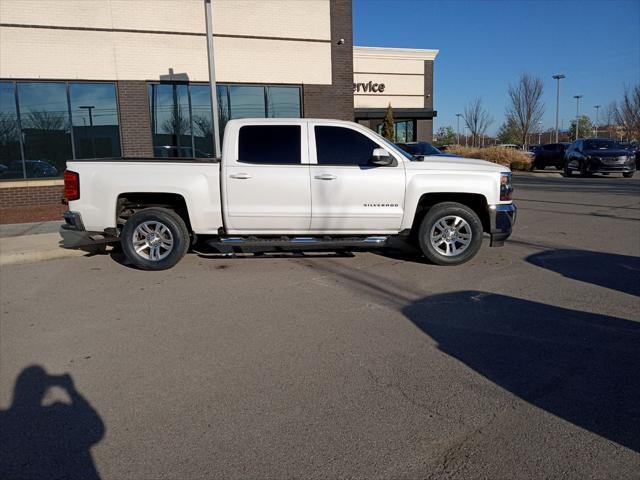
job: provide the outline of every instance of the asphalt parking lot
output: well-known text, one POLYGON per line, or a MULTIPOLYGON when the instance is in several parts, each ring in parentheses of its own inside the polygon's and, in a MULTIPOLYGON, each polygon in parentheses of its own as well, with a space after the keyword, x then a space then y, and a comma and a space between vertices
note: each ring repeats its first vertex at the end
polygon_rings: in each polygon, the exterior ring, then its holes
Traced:
POLYGON ((79 257, 2 267, 0 353, 1 478, 10 479, 15 465, 37 477, 127 479, 266 478, 638 478, 640 460, 640 176, 630 180, 616 177, 566 178, 549 174, 517 176, 515 197, 520 209, 516 232, 504 248, 484 248, 470 264, 451 268, 437 267, 404 255, 367 253, 295 257, 207 257, 190 254, 174 269, 162 272, 138 272, 107 256, 79 257))

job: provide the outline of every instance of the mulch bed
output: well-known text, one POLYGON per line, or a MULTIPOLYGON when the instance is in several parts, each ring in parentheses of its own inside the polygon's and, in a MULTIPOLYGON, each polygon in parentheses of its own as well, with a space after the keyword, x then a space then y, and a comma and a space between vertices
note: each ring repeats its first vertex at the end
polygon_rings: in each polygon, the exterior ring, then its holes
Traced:
POLYGON ((37 222, 59 220, 62 222, 62 213, 68 210, 67 205, 57 204, 42 205, 15 207, 8 207, 0 208, 0 224, 28 223, 37 222))

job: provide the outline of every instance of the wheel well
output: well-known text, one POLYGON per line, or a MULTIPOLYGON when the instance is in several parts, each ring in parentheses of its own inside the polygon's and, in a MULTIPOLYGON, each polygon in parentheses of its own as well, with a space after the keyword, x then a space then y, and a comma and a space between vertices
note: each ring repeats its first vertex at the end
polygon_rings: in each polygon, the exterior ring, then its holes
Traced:
POLYGON ((178 194, 168 193, 129 192, 120 194, 117 199, 116 212, 116 222, 119 228, 133 215, 138 211, 146 208, 155 207, 170 209, 174 211, 184 220, 186 225, 191 233, 192 230, 186 202, 183 196, 178 194))
POLYGON ((483 195, 479 194, 450 192, 446 193, 431 193, 422 195, 418 204, 411 230, 411 235, 417 235, 423 218, 431 207, 439 203, 446 202, 456 202, 467 206, 473 210, 478 216, 482 222, 483 230, 487 233, 490 229, 490 223, 487 200, 483 195))

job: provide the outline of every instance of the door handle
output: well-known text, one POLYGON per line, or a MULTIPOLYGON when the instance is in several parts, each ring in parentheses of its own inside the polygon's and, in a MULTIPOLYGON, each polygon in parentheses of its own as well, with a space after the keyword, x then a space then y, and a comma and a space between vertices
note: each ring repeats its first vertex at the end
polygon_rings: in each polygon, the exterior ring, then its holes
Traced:
POLYGON ((316 175, 314 178, 321 180, 333 180, 337 178, 337 176, 332 174, 323 174, 319 175, 316 175))
POLYGON ((230 175, 230 178, 237 179, 250 179, 251 177, 252 176, 246 173, 237 173, 239 174, 234 174, 230 175))

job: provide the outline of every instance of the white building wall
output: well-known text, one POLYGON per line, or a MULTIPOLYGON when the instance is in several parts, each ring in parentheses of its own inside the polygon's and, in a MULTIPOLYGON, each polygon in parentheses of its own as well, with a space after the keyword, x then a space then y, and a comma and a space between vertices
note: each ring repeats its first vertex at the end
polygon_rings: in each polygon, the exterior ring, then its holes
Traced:
MULTIPOLYGON (((101 80, 157 80, 172 68, 175 73, 186 73, 192 81, 208 81, 205 28, 204 1, 198 0, 1 0, 0 5, 0 22, 11 26, 0 27, 0 77, 101 80)), ((331 84, 331 57, 329 0, 215 0, 214 5, 214 27, 215 41, 216 73, 220 82, 331 84)))
POLYGON ((383 83, 385 87, 383 92, 375 93, 360 91, 354 92, 354 108, 385 108, 390 104, 395 108, 425 108, 424 93, 425 60, 435 60, 439 50, 363 47, 354 47, 354 83, 366 83, 370 81, 378 84, 383 83))

